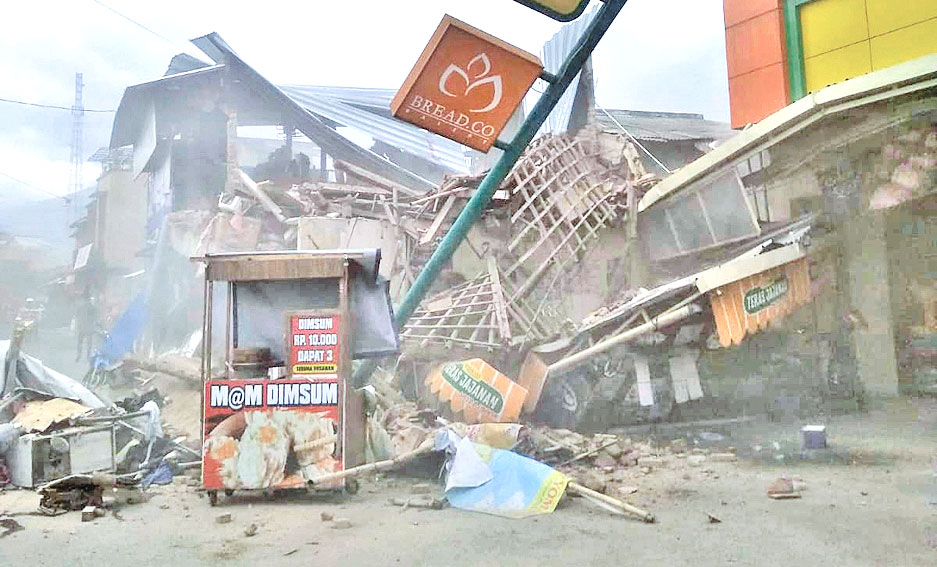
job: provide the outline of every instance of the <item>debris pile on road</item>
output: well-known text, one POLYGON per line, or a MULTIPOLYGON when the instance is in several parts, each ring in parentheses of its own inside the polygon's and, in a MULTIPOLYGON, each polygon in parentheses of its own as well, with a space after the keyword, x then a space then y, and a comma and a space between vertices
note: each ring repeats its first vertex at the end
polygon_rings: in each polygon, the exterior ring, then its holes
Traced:
POLYGON ((110 403, 77 381, 44 366, 42 362, 20 351, 26 328, 16 325, 13 340, 6 344, 5 365, 0 387, 0 486, 9 484, 21 488, 36 489, 40 496, 40 510, 50 515, 69 510, 80 510, 87 506, 104 506, 110 501, 130 502, 140 499, 132 494, 151 484, 171 482, 172 476, 196 464, 200 454, 198 448, 184 444, 185 437, 171 436, 170 427, 163 431, 162 410, 170 402, 154 388, 139 389, 116 403, 110 403))
MULTIPOLYGON (((659 445, 622 436, 602 433, 587 435, 566 429, 555 429, 542 425, 525 425, 518 423, 493 423, 467 424, 449 420, 412 402, 404 402, 376 410, 379 422, 391 437, 396 453, 404 458, 359 468, 364 472, 388 470, 406 460, 430 453, 432 442, 437 450, 445 450, 449 457, 443 471, 447 472, 446 495, 448 502, 458 507, 513 517, 525 517, 532 505, 543 513, 552 511, 556 503, 530 500, 518 508, 516 502, 507 508, 490 507, 492 495, 479 493, 468 498, 462 491, 477 489, 495 479, 526 478, 528 484, 514 488, 527 495, 552 493, 557 498, 565 491, 586 497, 589 501, 614 512, 635 515, 648 521, 654 516, 646 511, 631 507, 621 500, 637 491, 642 477, 662 468, 701 467, 711 462, 732 462, 737 459, 732 447, 717 452, 709 448, 692 447, 682 438, 659 445), (459 479, 452 483, 453 473, 459 479)), ((415 504, 399 499, 392 504, 402 506, 434 507, 432 497, 415 504)), ((488 490, 509 490, 495 482, 488 490)))

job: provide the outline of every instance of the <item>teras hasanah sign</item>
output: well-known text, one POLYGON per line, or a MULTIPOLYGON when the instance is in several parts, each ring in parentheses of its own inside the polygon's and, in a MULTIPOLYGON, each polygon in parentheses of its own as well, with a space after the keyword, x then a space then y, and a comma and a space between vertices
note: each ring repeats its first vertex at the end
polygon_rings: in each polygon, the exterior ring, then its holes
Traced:
POLYGON ((500 372, 482 359, 473 359, 464 361, 449 362, 439 367, 428 375, 427 382, 430 390, 440 401, 448 404, 453 413, 460 414, 458 418, 468 423, 503 422, 513 422, 519 417, 520 411, 527 396, 527 390, 500 372))
POLYGON ((788 291, 788 282, 786 278, 781 278, 761 287, 755 287, 745 293, 743 302, 746 313, 751 315, 757 313, 773 304, 786 295, 788 291))
POLYGON ((589 3, 589 0, 514 0, 555 20, 566 22, 573 20, 579 17, 589 3))
POLYGON ((482 152, 488 151, 542 70, 542 65, 538 58, 447 15, 443 19, 409 75, 391 103, 392 116, 482 152))

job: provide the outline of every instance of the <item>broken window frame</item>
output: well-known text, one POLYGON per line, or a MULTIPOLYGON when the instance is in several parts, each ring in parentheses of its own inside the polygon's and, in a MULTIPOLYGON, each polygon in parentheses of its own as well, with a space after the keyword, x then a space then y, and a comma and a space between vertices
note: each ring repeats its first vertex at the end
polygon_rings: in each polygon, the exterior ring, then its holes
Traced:
MULTIPOLYGON (((745 240, 761 233, 758 214, 753 206, 749 191, 742 181, 737 168, 734 167, 720 171, 718 175, 711 176, 706 182, 697 184, 690 190, 681 194, 677 197, 659 204, 668 229, 677 250, 677 253, 667 252, 661 253, 660 249, 651 249, 652 260, 658 261, 681 257, 745 240), (725 202, 707 204, 701 193, 728 178, 731 184, 732 180, 747 211, 752 230, 746 234, 722 239, 717 235, 710 211, 715 206, 720 206, 725 202), (691 200, 696 200, 701 210, 701 219, 704 223, 708 232, 707 236, 713 242, 699 246, 694 246, 684 243, 688 241, 686 233, 681 238, 681 232, 685 232, 674 219, 673 210, 691 200)), ((653 245, 653 238, 648 238, 648 230, 645 225, 643 241, 648 245, 653 245)), ((767 204, 767 195, 765 191, 765 199, 767 204)))

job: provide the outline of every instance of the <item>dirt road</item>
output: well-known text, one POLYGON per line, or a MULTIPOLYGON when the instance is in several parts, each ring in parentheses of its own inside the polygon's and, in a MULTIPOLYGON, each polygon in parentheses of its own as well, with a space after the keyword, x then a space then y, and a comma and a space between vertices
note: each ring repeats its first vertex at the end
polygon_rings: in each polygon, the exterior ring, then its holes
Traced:
MULTIPOLYGON (((579 499, 571 499, 552 515, 522 520, 510 520, 452 509, 438 511, 398 508, 386 503, 390 497, 408 497, 413 479, 387 478, 366 481, 357 495, 311 499, 305 496, 270 499, 248 496, 234 498, 214 508, 192 488, 181 483, 154 489, 150 502, 121 508, 121 521, 111 515, 84 524, 76 511, 60 517, 14 516, 26 528, 0 540, 0 565, 134 566, 159 563, 174 566, 215 564, 414 565, 563 565, 682 564, 707 565, 920 566, 937 564, 937 511, 925 504, 936 483, 930 468, 913 462, 887 466, 800 465, 768 468, 759 464, 713 464, 705 469, 686 467, 636 474, 633 502, 653 510, 660 522, 653 525, 611 516, 579 499), (809 487, 800 500, 774 501, 765 497, 765 487, 782 471, 802 476, 809 487), (352 528, 339 530, 319 518, 323 510, 351 520, 352 528), (214 519, 223 512, 232 514, 232 523, 218 524, 214 519), (254 522, 259 532, 251 538, 243 533, 254 522), (707 513, 718 517, 722 523, 710 523, 707 513)), ((21 515, 35 509, 37 495, 24 490, 0 493, 0 510, 21 515)))
POLYGON ((937 454, 937 403, 903 401, 866 414, 831 420, 832 449, 811 461, 790 457, 798 435, 796 425, 746 425, 724 440, 739 447, 740 462, 692 465, 687 458, 669 458, 665 467, 644 473, 637 467, 628 468, 621 483, 639 488, 628 500, 653 512, 659 520, 654 526, 610 515, 577 498, 569 498, 551 515, 516 521, 453 509, 439 510, 404 509, 387 504, 391 497, 408 498, 414 483, 427 480, 391 476, 365 479, 357 496, 311 497, 300 495, 269 499, 258 496, 236 496, 213 509, 202 495, 178 476, 174 485, 153 488, 149 502, 121 507, 119 519, 111 515, 83 524, 77 511, 53 518, 33 515, 39 496, 22 490, 0 492, 0 514, 10 514, 26 528, 0 539, 0 565, 86 566, 195 565, 603 565, 790 566, 937 566, 937 473, 930 459, 937 454), (778 501, 767 498, 765 488, 782 473, 801 477, 808 486, 801 499, 778 501), (351 520, 349 529, 334 529, 319 517, 323 511, 351 520), (219 525, 217 515, 231 513, 232 522, 219 525), (257 534, 247 538, 244 531, 256 523, 257 534), (711 524, 707 513, 722 521, 711 524))

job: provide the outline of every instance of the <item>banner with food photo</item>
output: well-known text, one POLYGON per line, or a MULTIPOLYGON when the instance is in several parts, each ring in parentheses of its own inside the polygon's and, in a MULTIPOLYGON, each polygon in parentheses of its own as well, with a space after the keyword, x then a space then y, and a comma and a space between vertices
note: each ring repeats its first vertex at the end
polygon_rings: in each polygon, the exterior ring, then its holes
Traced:
POLYGON ((206 382, 205 387, 203 466, 203 488, 208 489, 222 489, 237 490, 298 487, 305 485, 307 481, 342 469, 339 451, 339 385, 336 379, 315 381, 295 380, 222 380, 206 382))

